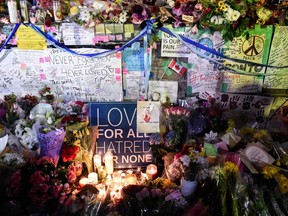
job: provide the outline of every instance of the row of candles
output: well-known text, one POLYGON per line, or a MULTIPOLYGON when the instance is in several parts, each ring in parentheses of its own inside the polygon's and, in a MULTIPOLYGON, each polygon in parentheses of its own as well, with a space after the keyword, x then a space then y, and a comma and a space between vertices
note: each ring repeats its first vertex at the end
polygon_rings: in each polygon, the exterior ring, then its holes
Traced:
MULTIPOLYGON (((28 13, 28 9, 27 0, 19 0, 21 18, 24 24, 25 23, 29 23, 29 21, 33 23, 37 22, 35 17, 37 11, 33 11, 36 9, 31 9, 28 13)), ((19 22, 18 9, 18 5, 16 0, 7 0, 7 4, 9 15, 10 23, 17 23, 19 22)), ((61 2, 60 0, 53 0, 53 13, 55 22, 60 22, 62 21, 61 2)))
POLYGON ((122 170, 114 171, 114 164, 113 155, 111 151, 107 151, 109 152, 106 152, 103 158, 103 163, 104 161, 105 166, 102 165, 102 159, 101 155, 98 154, 94 155, 93 159, 94 167, 94 172, 89 173, 87 178, 84 178, 80 179, 79 184, 81 188, 87 184, 88 184, 96 186, 98 183, 99 179, 105 179, 106 177, 106 182, 107 184, 111 184, 111 183, 124 186, 132 184, 137 184, 137 176, 141 178, 155 179, 156 178, 158 173, 157 166, 153 164, 149 164, 146 168, 146 173, 143 174, 141 171, 141 167, 137 167, 137 169, 134 173, 132 170, 127 170, 126 172, 122 170))

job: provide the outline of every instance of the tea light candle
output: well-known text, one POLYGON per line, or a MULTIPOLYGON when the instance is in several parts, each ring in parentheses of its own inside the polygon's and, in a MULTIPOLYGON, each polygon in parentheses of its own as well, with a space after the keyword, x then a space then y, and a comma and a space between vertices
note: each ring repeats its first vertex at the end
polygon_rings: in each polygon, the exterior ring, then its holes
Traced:
POLYGON ((137 181, 137 178, 135 174, 127 174, 124 179, 125 183, 125 185, 135 185, 137 181))
POLYGON ((96 185, 98 182, 98 174, 94 172, 92 172, 88 174, 88 180, 90 184, 96 185))
POLYGON ((80 178, 79 184, 81 188, 88 184, 89 182, 88 178, 82 178, 81 180, 80 178))
POLYGON ((152 180, 156 178, 158 172, 157 167, 156 165, 152 164, 151 164, 147 166, 146 171, 146 172, 148 179, 151 179, 152 180))
POLYGON ((101 167, 101 160, 102 160, 100 155, 99 154, 95 154, 93 158, 94 168, 95 173, 96 171, 99 167, 101 167))

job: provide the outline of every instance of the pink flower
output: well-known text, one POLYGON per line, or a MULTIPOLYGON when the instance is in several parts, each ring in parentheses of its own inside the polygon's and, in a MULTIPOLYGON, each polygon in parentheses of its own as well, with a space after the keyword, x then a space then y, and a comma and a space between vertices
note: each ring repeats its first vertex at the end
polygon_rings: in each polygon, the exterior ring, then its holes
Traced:
POLYGON ((66 195, 60 195, 59 199, 58 200, 60 204, 63 204, 67 197, 66 195))
POLYGON ((76 175, 76 166, 71 166, 70 165, 69 170, 67 174, 68 182, 72 182, 71 183, 76 181, 77 176, 76 175))
POLYGON ((198 29, 197 25, 194 25, 191 30, 191 31, 194 35, 198 34, 198 29))
POLYGON ((42 171, 37 171, 31 175, 29 182, 30 183, 33 185, 39 185, 44 182, 45 182, 45 178, 41 175, 42 173, 42 171))
POLYGON ((42 193, 46 193, 48 191, 49 187, 47 184, 40 184, 39 187, 39 191, 42 193))
POLYGON ((52 194, 54 198, 60 197, 59 196, 59 195, 63 187, 63 185, 54 185, 50 188, 52 188, 52 194))

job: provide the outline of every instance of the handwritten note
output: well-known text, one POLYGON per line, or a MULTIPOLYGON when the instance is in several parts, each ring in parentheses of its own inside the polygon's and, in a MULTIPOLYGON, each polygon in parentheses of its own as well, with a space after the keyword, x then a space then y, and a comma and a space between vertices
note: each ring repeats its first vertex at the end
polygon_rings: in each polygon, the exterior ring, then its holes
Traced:
MULTIPOLYGON (((286 26, 276 26, 269 56, 269 60, 268 64, 272 66, 282 66, 286 65, 287 67, 288 57, 288 41, 287 37, 283 37, 283 35, 287 35, 288 33, 288 27, 286 26)), ((264 88, 271 89, 288 89, 288 75, 282 74, 287 72, 287 68, 280 69, 274 68, 267 68, 267 73, 273 73, 276 75, 274 76, 266 76, 264 82, 264 88)))
MULTIPOLYGON (((47 45, 45 39, 40 36, 40 34, 39 34, 31 28, 27 26, 23 25, 21 25, 18 29, 16 33, 17 38, 18 38, 17 42, 17 46, 19 49, 28 50, 42 50, 47 48, 47 45)), ((44 26, 40 26, 42 30, 44 30, 44 26)))
POLYGON ((129 48, 126 48, 122 53, 123 58, 122 59, 124 65, 125 63, 125 67, 130 71, 144 71, 144 48, 142 47, 133 47, 129 48))
POLYGON ((75 23, 62 23, 63 35, 63 40, 65 45, 94 45, 93 41, 94 35, 94 29, 85 29, 85 28, 80 26, 75 23))
POLYGON ((143 74, 139 71, 127 71, 124 75, 124 70, 123 73, 123 80, 125 83, 125 91, 126 93, 124 97, 125 100, 137 100, 139 97, 139 90, 140 82, 142 75, 143 74))

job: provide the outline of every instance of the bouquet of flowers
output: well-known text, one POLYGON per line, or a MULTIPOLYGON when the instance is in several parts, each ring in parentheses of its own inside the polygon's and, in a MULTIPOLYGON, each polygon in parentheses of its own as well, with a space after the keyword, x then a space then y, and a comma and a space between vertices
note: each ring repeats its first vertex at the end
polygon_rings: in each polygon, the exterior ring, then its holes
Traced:
POLYGON ((68 206, 71 206, 77 199, 75 192, 76 170, 73 165, 61 166, 56 167, 51 157, 43 157, 34 161, 32 167, 30 163, 21 170, 14 171, 10 176, 10 180, 7 181, 6 190, 6 196, 11 199, 21 200, 22 204, 22 213, 33 213, 33 211, 39 212, 43 211, 51 213, 57 211, 68 211, 68 206))
POLYGON ((155 180, 147 182, 146 185, 138 186, 140 185, 130 185, 123 188, 123 192, 124 196, 123 200, 126 207, 128 207, 127 211, 132 215, 169 215, 180 215, 183 210, 187 207, 188 203, 177 188, 175 184, 166 179, 159 178, 155 180))

